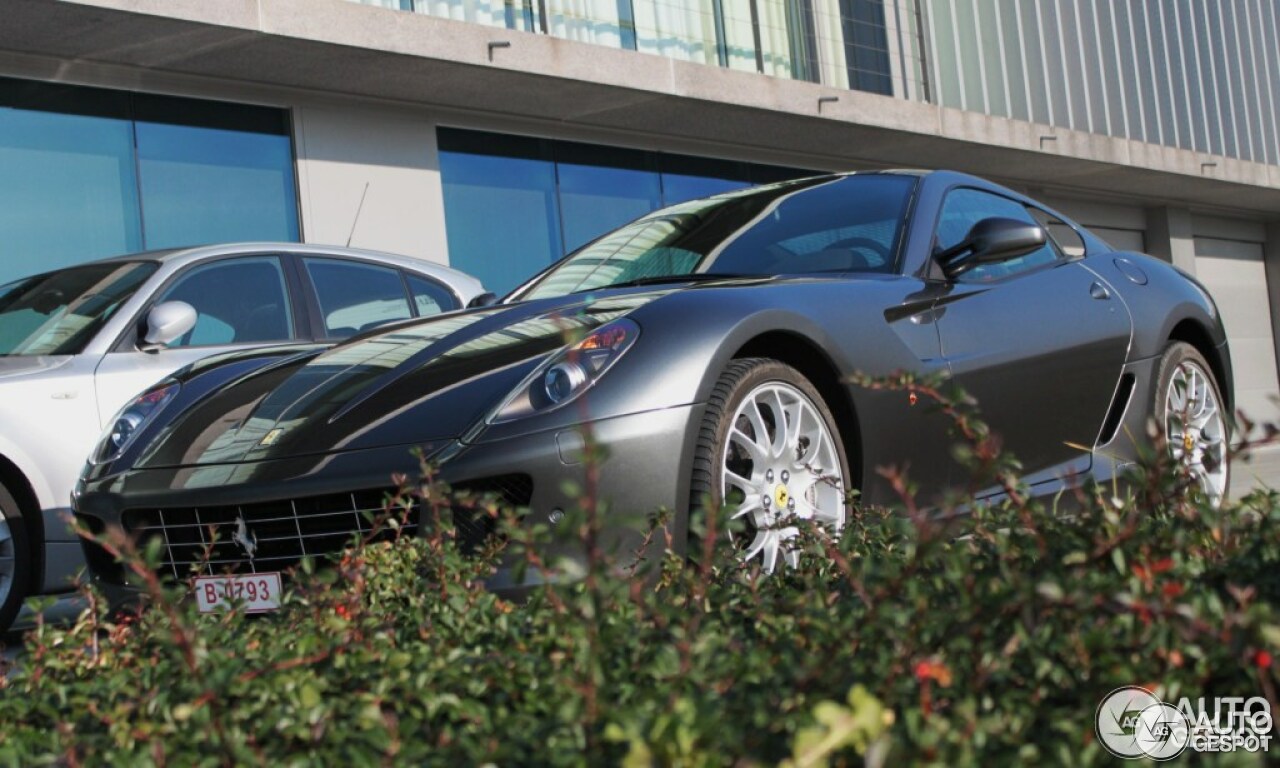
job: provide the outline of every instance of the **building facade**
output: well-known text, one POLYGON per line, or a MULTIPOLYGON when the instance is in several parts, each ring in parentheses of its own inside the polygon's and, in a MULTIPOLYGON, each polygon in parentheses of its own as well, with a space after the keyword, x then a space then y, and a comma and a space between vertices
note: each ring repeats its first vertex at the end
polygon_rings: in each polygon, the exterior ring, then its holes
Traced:
POLYGON ((665 204, 745 185, 822 171, 891 167, 947 167, 983 175, 1046 200, 1121 248, 1148 251, 1196 275, 1218 299, 1233 344, 1238 404, 1256 418, 1277 418, 1277 325, 1280 321, 1280 13, 1276 0, 411 0, 5 0, 0 52, 0 281, 114 253, 221 240, 263 239, 352 244, 416 255, 471 271, 500 293, 602 231, 665 204))

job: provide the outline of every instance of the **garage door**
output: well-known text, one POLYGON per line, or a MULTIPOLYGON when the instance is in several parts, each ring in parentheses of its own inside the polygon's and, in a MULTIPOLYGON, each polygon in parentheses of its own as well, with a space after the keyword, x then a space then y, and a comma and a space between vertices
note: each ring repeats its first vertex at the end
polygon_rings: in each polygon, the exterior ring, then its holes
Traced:
POLYGON ((1090 230, 1113 248, 1123 251, 1145 252, 1144 232, 1138 230, 1120 229, 1118 228, 1086 225, 1090 230))
POLYGON ((1271 312, 1263 261, 1263 246, 1259 243, 1202 237, 1195 237, 1196 275, 1210 291, 1221 311, 1231 349, 1235 378, 1236 405, 1253 421, 1280 421, 1280 410, 1274 400, 1278 394, 1276 361, 1271 322, 1271 312))

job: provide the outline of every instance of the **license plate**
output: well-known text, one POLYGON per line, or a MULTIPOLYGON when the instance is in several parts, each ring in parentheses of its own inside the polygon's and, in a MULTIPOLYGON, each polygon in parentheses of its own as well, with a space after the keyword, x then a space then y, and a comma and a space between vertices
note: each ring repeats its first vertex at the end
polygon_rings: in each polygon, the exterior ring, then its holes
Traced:
POLYGON ((224 576, 207 576, 196 578, 195 593, 199 611, 205 613, 228 609, 234 605, 240 605, 246 613, 270 612, 279 609, 282 590, 281 574, 277 572, 224 576))

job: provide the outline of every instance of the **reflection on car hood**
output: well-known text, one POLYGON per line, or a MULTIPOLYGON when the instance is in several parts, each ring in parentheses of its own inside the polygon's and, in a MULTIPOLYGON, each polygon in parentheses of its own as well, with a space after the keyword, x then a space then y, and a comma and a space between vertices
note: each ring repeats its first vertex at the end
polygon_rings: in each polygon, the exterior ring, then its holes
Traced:
MULTIPOLYGON (((650 291, 602 297, 577 296, 494 307, 401 324, 347 341, 323 353, 294 355, 251 372, 184 407, 152 442, 136 465, 148 468, 243 462, 404 444, 409 445, 457 437, 499 404, 545 355, 566 345, 566 339, 635 310, 667 291, 650 291)), ((198 379, 199 369, 187 376, 198 379)))
POLYGON ((41 373, 53 370, 64 365, 74 359, 69 355, 59 355, 57 356, 0 356, 0 380, 7 378, 41 373))

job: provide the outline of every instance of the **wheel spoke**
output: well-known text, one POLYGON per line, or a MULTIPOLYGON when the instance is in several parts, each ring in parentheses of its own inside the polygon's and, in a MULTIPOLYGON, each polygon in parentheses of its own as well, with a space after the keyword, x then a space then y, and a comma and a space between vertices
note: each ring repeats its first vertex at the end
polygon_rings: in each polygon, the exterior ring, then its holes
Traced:
POLYGON ((794 419, 788 419, 785 405, 779 388, 775 387, 770 392, 776 408, 774 412, 775 422, 774 440, 770 446, 770 456, 775 459, 783 456, 790 441, 791 433, 795 426, 794 419))
POLYGON ((760 494, 750 494, 737 508, 730 519, 736 520, 750 513, 763 510, 760 494))
POLYGON ((755 489, 755 485, 748 479, 726 468, 724 471, 725 493, 727 497, 727 486, 732 486, 741 490, 749 496, 755 489))
POLYGON ((753 462, 762 464, 768 461, 768 451, 748 435, 735 427, 730 430, 729 437, 731 441, 744 448, 750 456, 753 462))

